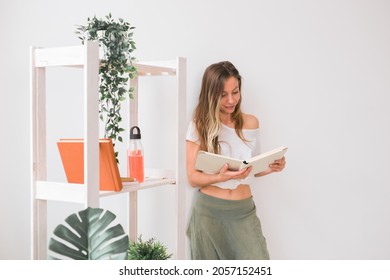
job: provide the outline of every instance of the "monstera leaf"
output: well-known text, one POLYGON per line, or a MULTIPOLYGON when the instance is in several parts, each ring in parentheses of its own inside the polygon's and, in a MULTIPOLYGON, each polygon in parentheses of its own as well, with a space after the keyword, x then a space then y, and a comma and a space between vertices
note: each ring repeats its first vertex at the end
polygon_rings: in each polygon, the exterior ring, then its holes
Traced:
POLYGON ((127 251, 129 240, 120 224, 115 225, 108 228, 115 219, 115 215, 109 211, 98 208, 87 208, 87 209, 71 215, 65 219, 66 225, 61 224, 56 227, 54 231, 54 236, 50 239, 49 246, 49 259, 64 259, 87 260, 110 259, 123 260, 127 260, 127 251))

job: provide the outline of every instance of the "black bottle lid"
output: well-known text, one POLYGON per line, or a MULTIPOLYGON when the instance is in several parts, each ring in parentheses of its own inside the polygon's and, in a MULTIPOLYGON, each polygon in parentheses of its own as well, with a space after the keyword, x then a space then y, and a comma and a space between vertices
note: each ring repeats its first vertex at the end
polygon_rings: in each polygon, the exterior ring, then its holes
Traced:
POLYGON ((133 126, 130 130, 130 139, 141 139, 141 134, 140 130, 138 126, 133 126), (134 133, 134 129, 135 130, 139 131, 136 133, 134 133))

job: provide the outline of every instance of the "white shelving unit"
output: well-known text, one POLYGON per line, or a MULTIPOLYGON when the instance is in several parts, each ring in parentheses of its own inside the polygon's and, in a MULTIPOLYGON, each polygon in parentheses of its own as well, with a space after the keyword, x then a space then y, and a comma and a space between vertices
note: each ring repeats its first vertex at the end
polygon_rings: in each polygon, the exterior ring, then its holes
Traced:
POLYGON ((31 94, 31 166, 32 170, 31 187, 32 206, 31 215, 32 238, 31 243, 32 247, 31 254, 32 259, 47 259, 47 202, 51 200, 84 204, 85 207, 99 207, 100 198, 127 193, 129 200, 129 238, 134 241, 137 237, 137 193, 144 189, 167 185, 171 185, 176 188, 177 238, 176 255, 178 259, 185 259, 185 220, 184 213, 186 174, 184 162, 185 162, 186 98, 186 59, 180 57, 174 60, 145 63, 135 63, 139 76, 130 82, 135 86, 134 98, 129 103, 129 127, 138 124, 138 103, 139 95, 138 80, 145 76, 176 76, 177 83, 176 98, 177 118, 175 139, 173 139, 176 145, 176 165, 175 170, 166 172, 162 170, 153 173, 159 174, 159 178, 147 178, 144 183, 126 183, 121 192, 99 191, 98 152, 99 126, 98 97, 99 76, 98 71, 100 62, 98 45, 94 42, 87 42, 85 45, 55 48, 31 48, 30 82, 31 94), (83 68, 84 84, 84 137, 85 141, 84 154, 84 184, 72 184, 61 182, 52 182, 47 180, 46 137, 46 67, 70 67, 83 68))

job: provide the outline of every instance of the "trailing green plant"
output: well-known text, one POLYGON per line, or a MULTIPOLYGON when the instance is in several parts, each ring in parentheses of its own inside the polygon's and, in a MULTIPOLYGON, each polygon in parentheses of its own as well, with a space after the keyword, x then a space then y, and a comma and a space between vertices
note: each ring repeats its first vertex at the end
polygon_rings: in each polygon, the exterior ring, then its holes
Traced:
POLYGON ((96 16, 87 19, 87 25, 77 25, 76 33, 84 45, 84 41, 97 41, 103 50, 103 57, 100 64, 99 71, 100 80, 99 89, 99 107, 100 119, 104 122, 105 138, 111 138, 115 146, 115 140, 122 142, 124 141, 120 135, 124 130, 120 124, 122 120, 121 111, 121 104, 127 97, 133 98, 134 87, 129 87, 129 80, 133 78, 137 75, 137 70, 133 63, 135 58, 132 54, 136 47, 133 37, 133 31, 135 28, 121 18, 116 21, 112 17, 111 13, 105 17, 99 20, 96 16))
POLYGON ((166 260, 168 259, 173 255, 167 252, 167 247, 160 242, 153 238, 148 239, 150 240, 144 241, 142 240, 142 236, 140 236, 137 241, 129 241, 128 252, 128 260, 166 260))

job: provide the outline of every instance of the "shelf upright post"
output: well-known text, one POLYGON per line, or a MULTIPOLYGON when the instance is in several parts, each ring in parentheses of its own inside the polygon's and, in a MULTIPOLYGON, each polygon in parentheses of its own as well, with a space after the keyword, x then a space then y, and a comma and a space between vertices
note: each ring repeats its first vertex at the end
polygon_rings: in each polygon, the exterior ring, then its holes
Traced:
POLYGON ((98 43, 88 41, 85 43, 84 56, 84 139, 84 184, 86 187, 87 196, 86 197, 85 207, 99 208, 99 62, 100 64, 98 43))
MULTIPOLYGON (((129 238, 130 240, 135 242, 137 240, 138 228, 137 230, 138 218, 138 191, 134 191, 129 193, 129 208, 128 212, 129 212, 128 216, 129 238)), ((128 122, 129 126, 128 130, 129 132, 131 127, 138 125, 138 76, 136 76, 130 81, 130 86, 134 87, 133 98, 129 102, 129 120, 128 122)), ((127 136, 127 141, 130 141, 128 134, 127 136)))
POLYGON ((176 108, 177 108, 177 140, 176 174, 176 189, 177 224, 177 259, 185 259, 186 226, 186 211, 184 211, 186 203, 186 196, 187 180, 185 163, 186 161, 185 148, 186 138, 186 125, 187 127, 186 118, 186 58, 178 57, 176 70, 177 88, 176 108))
POLYGON ((32 232, 31 237, 31 259, 47 259, 46 245, 47 235, 47 200, 36 200, 36 181, 43 181, 47 180, 46 140, 46 92, 45 88, 46 78, 46 69, 43 67, 36 67, 35 62, 35 47, 31 47, 30 52, 30 96, 31 118, 30 129, 31 145, 30 149, 31 153, 31 199, 31 228, 32 232))

